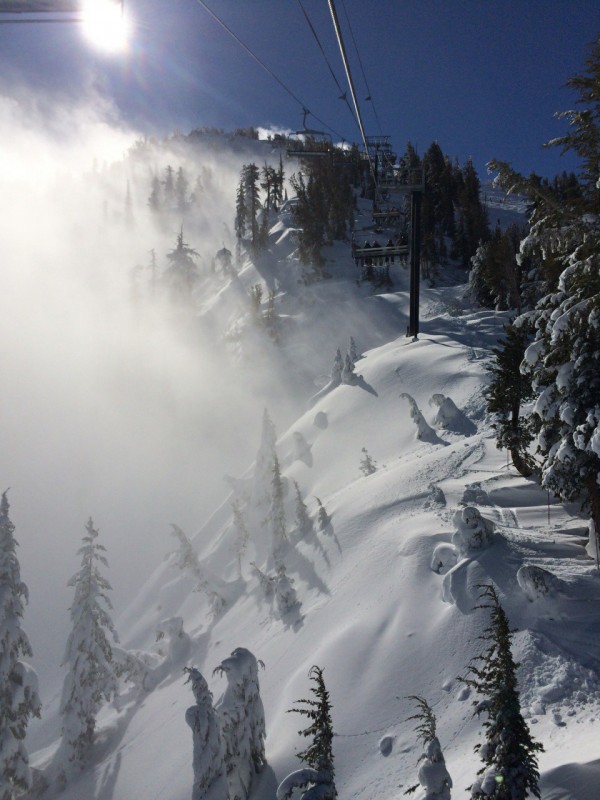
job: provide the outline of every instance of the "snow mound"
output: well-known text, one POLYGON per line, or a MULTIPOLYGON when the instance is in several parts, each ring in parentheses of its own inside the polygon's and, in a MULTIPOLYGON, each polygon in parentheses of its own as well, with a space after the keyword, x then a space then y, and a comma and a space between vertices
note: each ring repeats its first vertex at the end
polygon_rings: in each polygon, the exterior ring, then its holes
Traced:
POLYGON ((457 407, 452 399, 440 393, 436 393, 431 398, 429 402, 430 405, 437 407, 437 412, 433 421, 433 425, 438 428, 459 434, 470 435, 474 434, 477 430, 475 424, 468 418, 466 414, 457 407))
POLYGON ((452 541, 460 556, 465 557, 476 551, 489 547, 493 542, 495 526, 492 521, 483 517, 478 509, 471 505, 456 511, 453 518, 453 522, 456 528, 452 541))
POLYGON ((455 566, 458 560, 458 554, 456 549, 452 544, 446 543, 440 543, 434 550, 431 560, 431 569, 438 574, 446 574, 451 568, 455 566))
POLYGON ((517 572, 517 580, 520 587, 530 602, 534 602, 543 599, 547 599, 554 596, 566 594, 566 587, 565 582, 552 573, 545 569, 536 565, 531 564, 527 564, 520 567, 517 572))

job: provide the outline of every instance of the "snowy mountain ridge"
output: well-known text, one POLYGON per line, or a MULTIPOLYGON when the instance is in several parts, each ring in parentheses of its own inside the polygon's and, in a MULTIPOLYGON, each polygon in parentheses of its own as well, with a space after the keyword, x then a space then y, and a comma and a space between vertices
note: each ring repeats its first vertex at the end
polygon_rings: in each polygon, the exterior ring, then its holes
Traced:
MULTIPOLYGON (((290 204, 271 220, 267 249, 254 261, 242 250, 233 274, 214 268, 215 253, 236 243, 230 224, 240 169, 249 159, 279 165, 279 150, 243 136, 228 144, 177 137, 163 145, 141 140, 122 160, 89 168, 90 153, 122 154, 131 137, 69 116, 69 142, 54 142, 12 117, 2 130, 12 168, 5 208, 6 290, 0 298, 6 341, 4 466, 24 579, 31 588, 24 624, 31 639, 43 704, 42 719, 28 728, 28 747, 38 786, 45 771, 50 783, 42 797, 70 800, 188 800, 192 793, 194 751, 188 713, 203 682, 185 668, 198 668, 217 707, 228 692, 222 664, 240 647, 256 657, 266 721, 266 762, 252 790, 252 800, 273 800, 278 784, 300 764, 294 754, 307 745, 290 710, 309 690, 311 666, 321 666, 332 699, 336 780, 340 797, 375 800, 397 796, 416 782, 421 747, 414 730, 412 694, 428 700, 457 798, 473 781, 481 763, 472 748, 480 739, 483 721, 473 717, 474 694, 459 681, 480 649, 489 614, 477 607, 481 585, 493 583, 514 627, 522 706, 534 736, 547 750, 540 756, 542 800, 589 800, 597 791, 600 767, 594 733, 599 713, 598 576, 587 550, 587 522, 576 506, 559 503, 515 472, 495 443, 482 392, 491 355, 508 314, 476 308, 466 296, 463 274, 445 268, 437 287, 422 286, 420 339, 407 340, 408 282, 407 267, 394 263, 386 292, 358 280, 348 241, 325 248, 327 281, 309 282, 299 261, 290 204), (100 712, 89 766, 63 786, 51 766, 60 742, 59 686, 72 586, 66 589, 85 522, 91 514, 107 549, 120 643, 113 653, 137 675, 100 712), (200 251, 194 316, 153 302, 154 281, 179 238, 200 251), (286 535, 276 540, 268 500, 270 465, 262 459, 261 415, 266 406, 274 425, 286 535), (159 215, 150 210, 149 195, 154 183, 163 191, 180 169, 188 184, 181 211, 174 196, 159 215), (262 324, 271 292, 279 344, 262 324), (256 314, 248 295, 259 284, 263 301, 256 314), (298 491, 313 525, 298 522, 298 491), (357 349, 356 363, 347 367, 351 336, 357 349), (236 508, 249 530, 244 548, 236 508), (31 152, 37 152, 41 170, 31 171, 31 152)), ((355 223, 361 240, 374 236, 369 204, 359 202, 355 223)))
MULTIPOLYGON (((507 315, 471 308, 460 285, 422 289, 422 332, 415 343, 405 337, 408 302, 406 273, 396 266, 393 292, 359 300, 368 310, 375 304, 378 323, 388 338, 356 361, 357 380, 327 391, 276 440, 284 482, 288 543, 283 558, 300 607, 280 619, 251 567, 253 562, 266 574, 273 569, 271 533, 262 521, 268 510, 259 504, 248 512, 250 539, 238 577, 231 502, 249 502, 253 469, 231 481, 233 492, 191 538, 202 568, 218 578, 225 606, 213 617, 206 594, 194 591, 194 579, 168 561, 158 568, 116 623, 125 647, 148 656, 151 690, 128 690, 101 713, 93 766, 59 794, 66 800, 78 798, 190 798, 192 781, 192 741, 183 717, 192 700, 182 667, 197 666, 217 698, 224 682, 211 671, 238 646, 247 648, 266 665, 259 675, 266 716, 266 764, 251 795, 258 800, 272 800, 278 783, 298 765, 294 754, 303 744, 296 735, 297 722, 285 712, 307 692, 309 668, 322 666, 333 705, 336 780, 340 797, 389 798, 415 782, 420 747, 413 732, 411 695, 425 696, 437 715, 439 737, 457 797, 472 783, 480 763, 473 751, 482 723, 473 717, 472 694, 458 679, 482 648, 478 638, 487 623, 487 612, 477 609, 481 585, 494 583, 514 628, 523 709, 534 736, 546 748, 540 759, 543 800, 579 800, 593 796, 600 772, 593 733, 600 709, 598 623, 592 610, 600 595, 593 563, 585 554, 587 530, 576 509, 551 500, 534 484, 518 476, 495 447, 482 393, 491 348, 500 336, 507 315), (295 528, 293 480, 297 482, 313 519, 313 529, 303 534, 295 528), (465 533, 479 517, 488 520, 486 544, 479 549, 465 533), (364 476, 359 468, 363 447, 375 461, 376 471, 364 476), (332 521, 324 531, 316 526, 318 497, 332 521), (156 642, 157 629, 169 629, 173 631, 156 642)), ((338 244, 327 253, 334 280, 309 291, 341 305, 356 301, 356 286, 344 277, 352 271, 346 245, 338 244)), ((373 324, 372 311, 354 316, 352 328, 359 347, 373 324)), ((290 273, 280 309, 297 309, 290 273)), ((290 269, 290 245, 271 263, 271 270, 290 269)), ((32 756, 33 765, 42 769, 55 747, 51 745, 32 756)), ((290 240, 281 219, 271 232, 284 247, 290 240)), ((332 358, 342 341, 326 345, 332 358)))

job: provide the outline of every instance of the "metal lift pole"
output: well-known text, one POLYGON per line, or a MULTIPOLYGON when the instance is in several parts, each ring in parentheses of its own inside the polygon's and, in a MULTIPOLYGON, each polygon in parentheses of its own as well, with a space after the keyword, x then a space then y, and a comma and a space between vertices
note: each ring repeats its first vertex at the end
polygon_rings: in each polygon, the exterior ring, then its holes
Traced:
POLYGON ((409 325, 407 331, 407 336, 412 336, 413 341, 418 340, 419 326, 419 306, 420 272, 421 228, 421 202, 422 196, 420 190, 411 190, 411 227, 410 250, 410 289, 409 312, 409 325))

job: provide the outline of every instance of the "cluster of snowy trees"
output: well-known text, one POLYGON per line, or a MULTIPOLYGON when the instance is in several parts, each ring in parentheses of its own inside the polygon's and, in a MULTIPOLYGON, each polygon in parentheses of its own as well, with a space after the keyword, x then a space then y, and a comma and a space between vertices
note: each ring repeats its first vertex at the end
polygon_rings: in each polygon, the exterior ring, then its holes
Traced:
MULTIPOLYGON (((59 710, 63 720, 61 743, 50 769, 60 785, 65 783, 69 775, 86 765, 94 740, 97 715, 103 703, 114 697, 123 668, 113 657, 113 644, 118 638, 110 616, 111 605, 108 593, 111 587, 101 572, 101 565, 107 566, 104 547, 97 542, 98 532, 90 518, 80 551, 81 567, 68 583, 74 588, 74 597, 70 612, 72 627, 67 642, 63 664, 67 669, 59 710)), ((32 779, 25 743, 26 726, 32 716, 40 716, 41 709, 35 672, 23 659, 32 655, 28 639, 20 624, 28 596, 27 586, 21 581, 13 525, 9 516, 9 504, 5 491, 0 507, 0 800, 11 800, 18 792, 31 787, 32 779)))
POLYGON ((17 543, 14 537, 14 526, 10 519, 7 493, 3 492, 0 504, 0 800, 12 800, 15 794, 30 787, 32 780, 25 740, 27 725, 32 716, 40 716, 41 706, 38 694, 37 677, 34 671, 23 659, 32 657, 31 645, 21 623, 28 598, 27 585, 21 580, 19 563, 16 552, 17 543))
POLYGON ((549 143, 577 156, 581 164, 577 187, 570 178, 562 188, 517 174, 507 163, 493 162, 490 166, 498 172, 497 182, 507 191, 525 194, 531 201, 529 233, 521 243, 517 260, 523 272, 527 302, 523 304, 523 313, 513 321, 497 354, 488 395, 490 410, 495 414, 499 446, 509 446, 516 466, 525 474, 538 475, 542 485, 564 500, 581 500, 591 513, 590 540, 594 548, 600 526, 600 411, 600 215, 600 40, 596 40, 586 62, 587 71, 568 82, 577 93, 579 109, 562 114, 569 122, 569 132, 549 143), (537 435, 537 451, 534 456, 528 448, 537 435), (532 399, 525 416, 520 406, 532 399))
POLYGON ((281 155, 278 169, 265 163, 261 170, 255 163, 245 164, 242 168, 236 196, 236 211, 234 225, 239 247, 247 235, 250 250, 254 256, 266 247, 267 243, 270 218, 270 211, 277 211, 283 201, 285 190, 284 186, 285 176, 281 155), (264 192, 264 196, 261 200, 261 188, 264 192))
POLYGON ((346 240, 349 232, 353 230, 355 202, 352 186, 352 180, 355 152, 335 148, 330 157, 326 157, 302 160, 299 170, 291 176, 290 181, 296 195, 296 203, 294 207, 294 220, 297 225, 298 253, 300 261, 311 268, 311 272, 305 275, 306 282, 328 278, 322 248, 336 240, 346 240))
MULTIPOLYGON (((528 796, 540 797, 537 757, 544 747, 533 739, 521 712, 509 622, 493 585, 482 585, 480 608, 490 610, 490 621, 481 638, 487 643, 484 651, 472 661, 462 681, 477 692, 473 713, 486 716, 483 725, 484 740, 476 745, 482 764, 469 790, 472 800, 526 800, 528 796)), ((214 670, 225 675, 228 683, 225 693, 215 705, 206 681, 197 668, 186 668, 196 703, 186 711, 186 721, 192 730, 194 782, 192 800, 247 800, 255 778, 265 763, 265 721, 258 681, 258 662, 246 648, 238 648, 214 670)), ((305 800, 337 800, 333 746, 334 734, 331 703, 322 668, 315 665, 310 669, 311 697, 299 700, 290 711, 305 716, 309 725, 298 733, 310 740, 306 748, 296 754, 303 765, 282 779, 277 790, 277 800, 287 800, 293 796, 305 800)), ((421 787, 424 800, 450 800, 452 784, 436 729, 436 717, 425 698, 412 696, 418 710, 409 720, 417 720, 416 733, 424 748, 419 760, 418 783, 404 791, 409 795, 421 787)))
MULTIPOLYGON (((484 740, 476 745, 482 764, 469 790, 472 800, 524 800, 531 796, 540 797, 537 755, 544 747, 533 739, 521 711, 516 675, 516 668, 511 649, 511 632, 508 618, 501 605, 496 591, 492 585, 480 586, 482 603, 478 607, 490 610, 490 621, 481 638, 487 643, 486 649, 472 661, 462 682, 476 691, 478 697, 474 702, 476 716, 485 715, 483 724, 484 740)), ((412 696, 419 711, 409 719, 417 719, 416 733, 423 746, 417 783, 406 790, 405 794, 411 794, 420 788, 424 791, 423 800, 450 800, 452 783, 436 731, 436 717, 424 697, 412 696)))
POLYGON ((422 169, 425 177, 426 191, 423 196, 421 219, 421 237, 422 243, 421 258, 424 277, 434 278, 440 266, 446 263, 449 258, 456 260, 464 267, 468 266, 479 245, 491 238, 486 209, 481 197, 479 177, 471 159, 463 166, 445 154, 437 142, 432 143, 421 158, 409 141, 402 159, 402 163, 410 175, 422 169))
MULTIPOLYGON (((267 531, 270 536, 270 545, 265 564, 261 566, 251 561, 251 573, 257 580, 264 598, 272 605, 276 617, 289 620, 299 612, 300 604, 288 566, 289 557, 293 550, 294 543, 312 534, 314 530, 314 523, 299 484, 295 481, 290 481, 283 475, 276 445, 277 441, 276 429, 266 408, 263 413, 261 437, 250 485, 238 489, 232 501, 234 538, 238 570, 241 578, 243 561, 252 531, 267 531), (293 517, 289 520, 291 507, 293 507, 293 517)), ((319 530, 326 531, 330 523, 330 519, 320 500, 315 498, 318 508, 316 521, 319 530)), ((295 442, 295 458, 308 458, 309 448, 303 437, 298 433, 295 442)))

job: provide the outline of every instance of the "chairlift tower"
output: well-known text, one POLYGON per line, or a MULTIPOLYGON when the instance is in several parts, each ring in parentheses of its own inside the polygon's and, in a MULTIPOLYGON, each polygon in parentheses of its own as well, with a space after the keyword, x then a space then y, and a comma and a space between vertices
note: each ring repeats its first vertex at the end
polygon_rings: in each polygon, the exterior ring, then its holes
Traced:
POLYGON ((366 137, 367 151, 365 155, 372 167, 373 191, 373 220, 375 224, 386 225, 398 224, 401 216, 400 205, 401 198, 410 196, 410 229, 408 242, 384 247, 357 247, 353 244, 353 257, 371 263, 380 259, 385 259, 385 263, 393 263, 396 257, 410 256, 410 278, 409 323, 406 336, 414 340, 418 339, 419 327, 420 273, 421 234, 421 204, 424 187, 424 172, 422 168, 409 169, 402 163, 396 165, 396 157, 388 136, 366 137))

